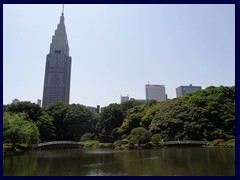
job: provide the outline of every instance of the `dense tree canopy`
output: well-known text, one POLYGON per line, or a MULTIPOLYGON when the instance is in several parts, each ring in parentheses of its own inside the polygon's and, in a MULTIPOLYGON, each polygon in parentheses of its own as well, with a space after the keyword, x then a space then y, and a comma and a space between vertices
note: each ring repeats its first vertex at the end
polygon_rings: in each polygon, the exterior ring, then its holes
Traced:
POLYGON ((39 133, 38 128, 35 123, 26 120, 26 114, 23 113, 19 114, 4 112, 3 117, 3 133, 4 141, 9 141, 13 143, 13 148, 15 148, 16 143, 30 143, 28 144, 37 143, 39 140, 39 133))
POLYGON ((42 108, 33 103, 27 102, 21 102, 16 104, 4 105, 3 109, 4 113, 4 139, 9 138, 20 142, 25 141, 32 142, 36 142, 37 134, 29 136, 31 140, 27 139, 24 135, 17 137, 15 132, 19 132, 23 133, 22 129, 30 134, 29 127, 40 133, 40 137, 41 141, 63 140, 69 140, 80 141, 81 137, 83 141, 88 140, 97 140, 101 142, 112 142, 128 138, 128 142, 133 142, 142 143, 148 141, 159 142, 161 138, 165 141, 172 140, 212 140, 220 138, 227 139, 235 138, 235 87, 223 87, 225 86, 216 87, 210 86, 210 87, 170 100, 163 102, 158 102, 152 99, 144 105, 135 101, 130 101, 120 104, 111 104, 105 108, 101 113, 92 112, 84 106, 79 104, 74 104, 68 105, 61 102, 55 103, 42 108), (142 136, 137 136, 142 133, 146 133, 147 140, 141 140, 142 136))
POLYGON ((194 92, 189 94, 160 104, 161 104, 158 111, 154 116, 149 127, 150 132, 160 133, 165 140, 189 139, 196 140, 212 140, 218 138, 230 138, 234 137, 234 133, 235 109, 235 87, 222 87, 210 87, 203 90, 194 92))
POLYGON ((129 142, 133 144, 139 144, 137 145, 143 144, 150 141, 151 135, 151 133, 146 129, 142 127, 140 127, 132 129, 130 135, 128 137, 129 142))
POLYGON ((7 106, 5 110, 10 112, 17 113, 25 112, 27 116, 26 118, 31 119, 29 120, 37 121, 38 117, 42 115, 42 110, 40 106, 34 103, 32 103, 28 101, 23 101, 25 102, 19 102, 15 104, 13 103, 7 106))
POLYGON ((65 125, 65 136, 66 140, 69 140, 80 141, 81 137, 84 133, 92 131, 91 127, 92 115, 90 111, 84 106, 79 104, 71 104, 73 105, 69 105, 68 110, 64 119, 63 122, 65 125))

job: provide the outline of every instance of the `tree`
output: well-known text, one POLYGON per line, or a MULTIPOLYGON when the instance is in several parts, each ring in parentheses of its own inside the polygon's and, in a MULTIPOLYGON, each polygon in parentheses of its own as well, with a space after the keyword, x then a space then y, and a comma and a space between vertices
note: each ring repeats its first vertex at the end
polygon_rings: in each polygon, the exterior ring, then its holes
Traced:
POLYGON ((115 128, 120 127, 122 123, 124 118, 124 114, 121 108, 121 105, 117 104, 110 104, 109 106, 105 107, 103 113, 102 111, 100 121, 98 125, 99 126, 101 127, 101 132, 99 136, 100 140, 100 141, 105 142, 109 142, 113 141, 112 136, 112 130, 115 128))
POLYGON ((133 144, 137 144, 139 145, 150 141, 151 139, 151 133, 146 129, 142 127, 137 127, 139 128, 134 128, 131 132, 131 134, 127 137, 129 138, 127 138, 129 142, 133 144))
POLYGON ((11 141, 13 145, 13 149, 15 149, 16 143, 29 143, 27 144, 37 143, 39 140, 39 132, 38 128, 35 123, 34 123, 30 121, 26 120, 26 116, 24 113, 20 114, 11 113, 7 112, 4 112, 3 119, 3 131, 4 141, 8 140, 12 140, 11 141))
POLYGON ((13 104, 13 103, 9 105, 8 106, 6 109, 8 112, 18 113, 25 112, 27 116, 25 117, 30 120, 37 121, 38 117, 42 115, 42 111, 41 107, 37 104, 29 102, 30 101, 26 101, 24 102, 18 102, 17 104, 13 104))
POLYGON ((40 134, 40 138, 42 142, 46 141, 50 141, 54 140, 56 135, 55 134, 55 128, 53 124, 53 118, 44 111, 43 110, 43 114, 39 117, 37 121, 37 125, 39 129, 40 134))
POLYGON ((155 134, 151 137, 151 141, 158 144, 159 143, 161 142, 162 138, 160 134, 155 134))
POLYGON ((52 122, 55 128, 55 140, 67 140, 66 137, 66 126, 64 122, 64 120, 66 116, 68 109, 69 105, 68 105, 63 102, 57 102, 44 107, 43 110, 44 111, 54 120, 52 122))
POLYGON ((141 106, 137 106, 128 110, 127 114, 121 126, 118 131, 119 131, 120 136, 121 135, 126 134, 130 134, 131 130, 140 126, 140 122, 143 116, 144 116, 145 110, 145 105, 139 105, 141 106))
POLYGON ((92 115, 90 111, 84 106, 79 104, 73 104, 69 105, 66 115, 65 119, 64 117, 65 131, 66 131, 65 133, 67 140, 71 140, 78 141, 81 139, 82 135, 86 133, 86 132, 90 132, 92 130, 91 127, 92 115))
POLYGON ((123 103, 120 104, 120 107, 124 115, 125 117, 129 109, 134 108, 132 107, 140 106, 142 103, 139 102, 134 100, 130 100, 132 101, 127 101, 123 103))
POLYGON ((94 134, 90 133, 89 134, 88 132, 84 134, 81 138, 81 142, 84 142, 88 140, 93 140, 94 134))

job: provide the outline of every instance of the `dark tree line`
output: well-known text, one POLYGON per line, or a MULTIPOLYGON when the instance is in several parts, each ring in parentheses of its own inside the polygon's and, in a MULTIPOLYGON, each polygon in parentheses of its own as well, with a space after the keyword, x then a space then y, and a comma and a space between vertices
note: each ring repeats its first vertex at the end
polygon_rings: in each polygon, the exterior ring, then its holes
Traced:
POLYGON ((43 108, 34 103, 26 102, 20 102, 16 104, 4 105, 3 110, 6 123, 17 114, 24 114, 24 121, 28 121, 36 125, 39 131, 39 137, 40 141, 65 140, 71 140, 75 141, 86 140, 97 140, 101 142, 113 142, 119 140, 126 139, 130 142, 142 143, 152 140, 154 141, 162 139, 165 141, 170 140, 186 139, 197 140, 211 140, 219 138, 231 139, 235 137, 235 87, 223 87, 225 86, 215 87, 210 87, 194 92, 187 95, 160 103, 152 100, 145 104, 141 104, 135 101, 130 101, 120 104, 111 104, 105 108, 101 113, 91 111, 84 106, 79 104, 74 104, 68 105, 61 102, 49 105, 43 108), (143 133, 146 139, 139 139, 142 135, 143 133))

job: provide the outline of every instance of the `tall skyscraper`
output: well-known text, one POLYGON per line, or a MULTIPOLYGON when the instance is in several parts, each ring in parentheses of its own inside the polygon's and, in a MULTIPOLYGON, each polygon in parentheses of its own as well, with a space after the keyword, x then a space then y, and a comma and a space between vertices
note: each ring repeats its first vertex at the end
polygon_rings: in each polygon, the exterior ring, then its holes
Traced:
POLYGON ((181 86, 176 88, 176 95, 177 97, 185 95, 188 93, 194 92, 195 91, 203 89, 200 87, 202 86, 192 86, 192 84, 188 85, 190 86, 181 86))
POLYGON ((146 96, 146 100, 148 101, 152 99, 157 100, 159 102, 166 101, 167 97, 165 90, 165 86, 163 85, 156 85, 149 84, 145 85, 146 96))
POLYGON ((56 31, 55 29, 55 34, 53 35, 51 44, 50 45, 50 51, 46 58, 45 77, 44 81, 43 98, 42 106, 45 106, 52 103, 59 102, 64 102, 68 104, 69 103, 70 89, 71 64, 71 58, 69 55, 69 49, 67 37, 66 30, 64 22, 64 13, 62 10, 62 13, 60 17, 60 24, 58 24, 56 31))

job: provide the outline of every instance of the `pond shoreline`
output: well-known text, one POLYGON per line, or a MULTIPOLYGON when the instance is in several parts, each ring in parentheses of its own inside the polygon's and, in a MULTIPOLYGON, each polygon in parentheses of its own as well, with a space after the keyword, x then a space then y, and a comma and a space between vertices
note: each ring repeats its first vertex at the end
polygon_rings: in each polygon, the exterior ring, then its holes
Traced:
POLYGON ((159 144, 155 144, 155 146, 151 146, 145 144, 139 145, 133 145, 125 144, 126 146, 117 147, 109 146, 110 143, 101 143, 101 145, 99 146, 89 146, 71 145, 61 145, 63 144, 54 145, 32 149, 28 144, 26 147, 26 145, 20 148, 16 148, 15 150, 11 150, 11 148, 8 148, 8 150, 5 150, 4 148, 3 157, 16 156, 24 155, 26 153, 25 152, 37 150, 59 149, 101 149, 99 150, 109 149, 118 151, 119 150, 148 150, 152 149, 171 148, 180 148, 178 147, 185 148, 199 147, 206 148, 235 148, 235 146, 229 145, 223 144, 225 145, 218 145, 220 144, 214 145, 208 145, 204 146, 196 145, 178 145, 164 146, 159 144))

